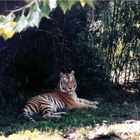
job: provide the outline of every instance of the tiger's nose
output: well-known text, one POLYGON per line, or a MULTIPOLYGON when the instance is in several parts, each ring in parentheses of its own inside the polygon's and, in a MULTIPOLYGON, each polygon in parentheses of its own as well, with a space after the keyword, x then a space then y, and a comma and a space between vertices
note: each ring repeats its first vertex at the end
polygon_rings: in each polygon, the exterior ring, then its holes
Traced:
POLYGON ((68 87, 70 88, 68 89, 72 89, 72 85, 70 83, 68 87))
POLYGON ((68 85, 68 87, 71 91, 72 88, 72 84, 73 85, 69 80, 68 85))

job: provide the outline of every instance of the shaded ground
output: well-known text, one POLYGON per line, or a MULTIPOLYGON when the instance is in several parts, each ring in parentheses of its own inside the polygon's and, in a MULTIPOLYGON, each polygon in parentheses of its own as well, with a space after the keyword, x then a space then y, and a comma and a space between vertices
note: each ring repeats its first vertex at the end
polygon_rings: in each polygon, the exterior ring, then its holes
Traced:
POLYGON ((38 121, 36 124, 32 124, 32 123, 25 120, 24 119, 21 115, 11 110, 10 112, 10 110, 5 113, 1 111, 0 114, 0 139, 21 140, 36 139, 52 139, 50 140, 57 139, 77 140, 94 139, 136 139, 134 140, 140 139, 140 120, 139 122, 140 114, 140 102, 136 100, 136 102, 128 104, 126 103, 122 104, 112 103, 101 103, 98 108, 97 110, 87 109, 78 110, 74 110, 67 112, 68 114, 59 119, 52 119, 44 120, 40 117, 39 116, 38 121))

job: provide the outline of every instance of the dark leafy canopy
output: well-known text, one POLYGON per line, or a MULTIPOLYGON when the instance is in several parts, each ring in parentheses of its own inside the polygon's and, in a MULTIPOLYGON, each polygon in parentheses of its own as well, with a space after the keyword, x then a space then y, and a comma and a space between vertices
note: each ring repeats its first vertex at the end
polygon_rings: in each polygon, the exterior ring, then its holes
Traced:
MULTIPOLYGON (((87 3, 89 5, 93 7, 93 1, 91 0, 53 0, 55 1, 49 0, 26 0, 24 6, 16 9, 12 10, 9 11, 7 16, 1 15, 0 16, 0 36, 2 36, 5 40, 12 37, 16 32, 20 32, 29 27, 38 27, 41 19, 43 17, 49 18, 49 15, 52 10, 58 5, 60 6, 64 13, 66 13, 66 11, 71 9, 71 8, 74 3, 79 1, 82 6, 83 6, 87 3), (20 12, 19 16, 15 13, 20 12)), ((6 4, 6 1, 5 2, 6 4)))
POLYGON ((87 5, 83 7, 78 3, 72 6, 70 11, 66 11, 65 15, 60 6, 59 6, 49 14, 50 19, 42 18, 38 28, 30 28, 20 33, 16 33, 12 39, 5 41, 1 37, 0 42, 0 92, 1 100, 4 102, 9 100, 11 102, 14 98, 14 103, 22 100, 26 96, 32 96, 32 91, 36 91, 44 88, 48 90, 54 88, 58 79, 58 75, 60 71, 67 71, 73 69, 75 70, 78 83, 78 93, 82 96, 91 97, 97 95, 101 95, 114 97, 119 96, 113 89, 113 84, 108 80, 113 80, 116 84, 125 83, 126 88, 131 82, 135 83, 132 88, 135 92, 139 92, 140 66, 140 60, 139 17, 140 14, 138 1, 105 1, 103 2, 99 0, 94 4, 95 10, 87 5))

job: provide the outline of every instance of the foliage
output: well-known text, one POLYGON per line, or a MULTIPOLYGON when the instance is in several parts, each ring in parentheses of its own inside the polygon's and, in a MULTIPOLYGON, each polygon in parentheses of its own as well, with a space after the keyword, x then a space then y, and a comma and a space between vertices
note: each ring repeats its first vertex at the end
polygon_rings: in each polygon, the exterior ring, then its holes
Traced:
POLYGON ((139 8, 138 1, 123 1, 119 2, 113 1, 107 1, 103 2, 97 1, 94 5, 96 9, 90 8, 87 4, 83 7, 78 3, 72 6, 70 11, 66 11, 65 15, 60 5, 49 14, 50 19, 42 18, 38 28, 33 27, 19 33, 14 34, 13 38, 6 41, 0 38, 0 80, 0 95, 3 103, 12 101, 11 97, 17 100, 22 100, 27 96, 32 96, 34 92, 43 89, 51 90, 56 86, 58 79, 59 71, 68 71, 72 69, 76 70, 76 77, 78 84, 77 92, 79 96, 93 97, 103 95, 101 96, 113 98, 119 97, 124 98, 121 93, 115 92, 113 81, 117 84, 124 84, 124 89, 130 89, 126 91, 138 93, 140 88, 139 87, 140 72, 139 55, 140 55, 139 48, 139 8), (136 83, 131 84, 131 80, 136 83))
MULTIPOLYGON (((77 0, 57 0, 53 1, 49 0, 37 0, 29 1, 31 0, 26 0, 26 5, 22 7, 18 8, 20 9, 11 10, 7 16, 1 15, 0 16, 0 36, 2 36, 5 40, 12 37, 14 33, 19 32, 20 32, 28 27, 38 27, 41 19, 43 17, 49 18, 49 15, 52 10, 58 5, 61 7, 64 13, 68 10, 70 10, 72 6, 77 0), (16 15, 17 11, 18 13, 20 10, 21 14, 17 16, 16 15)), ((78 0, 81 4, 83 6, 84 6, 86 2, 89 5, 93 7, 93 3, 92 0, 78 0)))
POLYGON ((77 82, 78 82, 78 91, 77 91, 80 96, 90 96, 94 97, 98 94, 106 93, 101 91, 108 88, 108 85, 104 84, 108 81, 104 70, 105 66, 103 67, 104 62, 103 58, 98 56, 99 52, 98 49, 91 46, 88 40, 88 36, 86 33, 88 30, 87 21, 87 17, 88 7, 83 8, 78 4, 74 6, 70 9, 72 10, 63 15, 63 11, 59 7, 54 10, 50 15, 51 20, 49 19, 43 18, 40 24, 38 29, 31 29, 31 28, 20 34, 16 34, 12 39, 5 42, 3 46, 5 49, 1 54, 1 66, 4 69, 1 69, 1 85, 0 83, 2 97, 8 101, 12 101, 11 98, 18 98, 21 100, 27 96, 32 96, 33 92, 44 88, 48 90, 55 88, 61 71, 66 72, 72 69, 75 70, 77 82), (7 59, 3 59, 6 54, 9 54, 7 59), (28 95, 28 91, 33 91, 31 92, 28 95))
POLYGON ((102 51, 100 52, 104 52, 107 65, 107 73, 111 75, 113 81, 117 84, 125 84, 135 80, 139 81, 140 77, 139 76, 140 66, 139 62, 140 54, 139 33, 140 35, 139 24, 139 20, 140 22, 139 16, 140 12, 139 7, 140 9, 139 1, 127 1, 123 0, 125 1, 108 1, 108 5, 101 9, 100 7, 95 8, 95 18, 93 22, 91 22, 91 28, 90 32, 91 38, 94 38, 92 42, 102 51))

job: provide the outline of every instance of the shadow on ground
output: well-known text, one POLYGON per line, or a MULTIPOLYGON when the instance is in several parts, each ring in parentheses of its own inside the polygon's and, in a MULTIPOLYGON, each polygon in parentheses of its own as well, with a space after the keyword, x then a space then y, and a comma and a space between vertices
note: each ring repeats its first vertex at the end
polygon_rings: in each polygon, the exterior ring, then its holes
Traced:
POLYGON ((122 140, 122 138, 113 133, 112 134, 104 135, 100 135, 96 137, 93 139, 91 140, 122 140))

